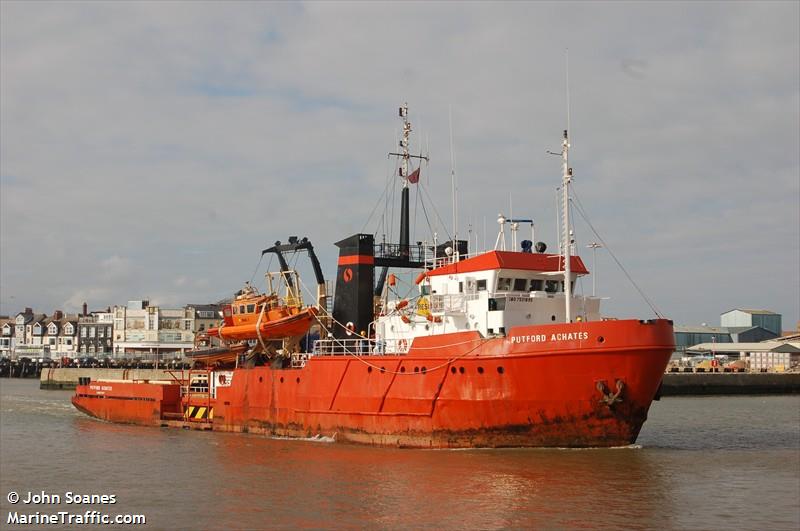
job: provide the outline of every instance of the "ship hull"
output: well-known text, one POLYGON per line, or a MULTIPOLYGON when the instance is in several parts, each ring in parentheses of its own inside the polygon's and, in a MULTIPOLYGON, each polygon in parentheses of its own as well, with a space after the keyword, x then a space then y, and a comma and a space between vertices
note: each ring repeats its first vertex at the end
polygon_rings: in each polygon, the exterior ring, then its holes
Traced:
MULTIPOLYGON (((259 433, 274 436, 301 437, 325 436, 356 443, 427 448, 511 447, 597 447, 626 445, 635 442, 674 347, 671 322, 611 321, 513 328, 506 337, 486 339, 469 332, 417 338, 406 356, 314 356, 300 369, 274 369, 263 367, 234 370, 203 401, 214 415, 195 425, 218 431, 259 433)), ((99 401, 83 396, 75 405, 95 416, 113 421, 131 417, 123 413, 127 400, 120 400, 119 413, 105 399, 102 411, 91 403, 99 401)), ((165 418, 145 417, 140 424, 163 425, 165 418)), ((127 387, 124 392, 135 393, 137 387, 127 387)))

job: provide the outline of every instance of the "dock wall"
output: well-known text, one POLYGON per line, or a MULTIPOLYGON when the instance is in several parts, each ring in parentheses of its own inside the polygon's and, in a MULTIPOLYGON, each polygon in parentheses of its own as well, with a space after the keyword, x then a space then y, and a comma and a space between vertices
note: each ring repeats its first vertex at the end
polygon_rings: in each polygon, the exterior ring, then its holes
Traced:
POLYGON ((666 373, 662 379, 661 396, 714 395, 786 394, 800 394, 800 373, 666 373))
POLYGON ((149 380, 172 380, 174 375, 180 377, 181 370, 147 369, 118 369, 96 368, 47 368, 41 370, 40 381, 40 389, 75 389, 80 377, 88 377, 94 380, 122 380, 126 379, 149 380))

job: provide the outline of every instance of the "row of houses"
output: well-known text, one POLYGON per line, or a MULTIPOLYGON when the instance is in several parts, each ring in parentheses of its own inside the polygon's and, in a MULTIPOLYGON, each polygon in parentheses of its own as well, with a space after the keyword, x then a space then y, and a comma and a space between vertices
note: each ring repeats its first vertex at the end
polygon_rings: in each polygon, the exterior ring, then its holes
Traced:
POLYGON ((51 316, 34 312, 30 307, 12 317, 0 315, 0 356, 15 358, 25 356, 38 358, 85 357, 127 357, 149 354, 182 353, 193 348, 196 333, 206 330, 218 322, 220 306, 213 304, 191 305, 176 309, 164 308, 149 304, 148 300, 129 301, 127 305, 110 307, 99 311, 88 311, 85 302, 81 314, 66 314, 58 309, 51 316))

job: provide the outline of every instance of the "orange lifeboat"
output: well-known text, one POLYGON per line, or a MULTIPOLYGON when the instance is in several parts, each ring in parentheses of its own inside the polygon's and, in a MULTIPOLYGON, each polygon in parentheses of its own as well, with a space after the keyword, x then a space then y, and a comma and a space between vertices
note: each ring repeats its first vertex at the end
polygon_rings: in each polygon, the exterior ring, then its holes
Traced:
POLYGON ((207 331, 208 336, 215 337, 225 341, 270 340, 304 335, 311 327, 317 314, 316 307, 304 307, 300 304, 280 300, 277 295, 263 295, 250 288, 246 288, 231 304, 223 306, 223 324, 207 331))
POLYGON ((235 362, 237 356, 244 353, 247 349, 247 344, 241 342, 240 344, 224 347, 216 347, 193 350, 186 353, 186 356, 194 362, 201 362, 207 366, 217 365, 235 362))

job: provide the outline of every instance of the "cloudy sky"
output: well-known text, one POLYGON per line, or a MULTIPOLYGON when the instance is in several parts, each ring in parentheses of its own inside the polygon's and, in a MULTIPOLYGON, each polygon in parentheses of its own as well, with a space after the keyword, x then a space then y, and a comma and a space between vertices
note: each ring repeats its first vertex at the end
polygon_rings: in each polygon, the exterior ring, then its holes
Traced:
MULTIPOLYGON (((411 149, 430 153, 420 189, 412 192, 412 206, 423 196, 434 229, 442 236, 451 228, 449 108, 451 112, 462 236, 471 224, 479 247, 494 242, 498 212, 536 219, 537 237, 555 249, 555 190, 560 177, 560 161, 545 151, 558 150, 565 119, 565 50, 569 48, 572 150, 577 195, 595 228, 644 291, 665 314, 681 324, 719 323, 719 313, 735 307, 772 309, 784 314, 784 329, 793 328, 800 315, 800 14, 797 2, 631 3, 420 3, 2 2, 0 39, 0 314, 12 314, 29 305, 42 312, 103 307, 145 297, 164 306, 214 301, 230 295, 244 281, 264 274, 259 250, 293 233, 313 240, 329 277, 335 273, 336 241, 357 231, 377 232, 387 181, 396 186, 387 152, 395 151, 400 127, 396 107, 407 100, 415 129, 411 149)), ((598 291, 610 297, 605 307, 610 315, 646 317, 653 314, 604 250, 597 251, 598 291)), ((588 266, 593 260, 584 245, 596 239, 580 217, 574 231, 588 266)), ((416 240, 431 238, 422 208, 416 208, 416 240)))

